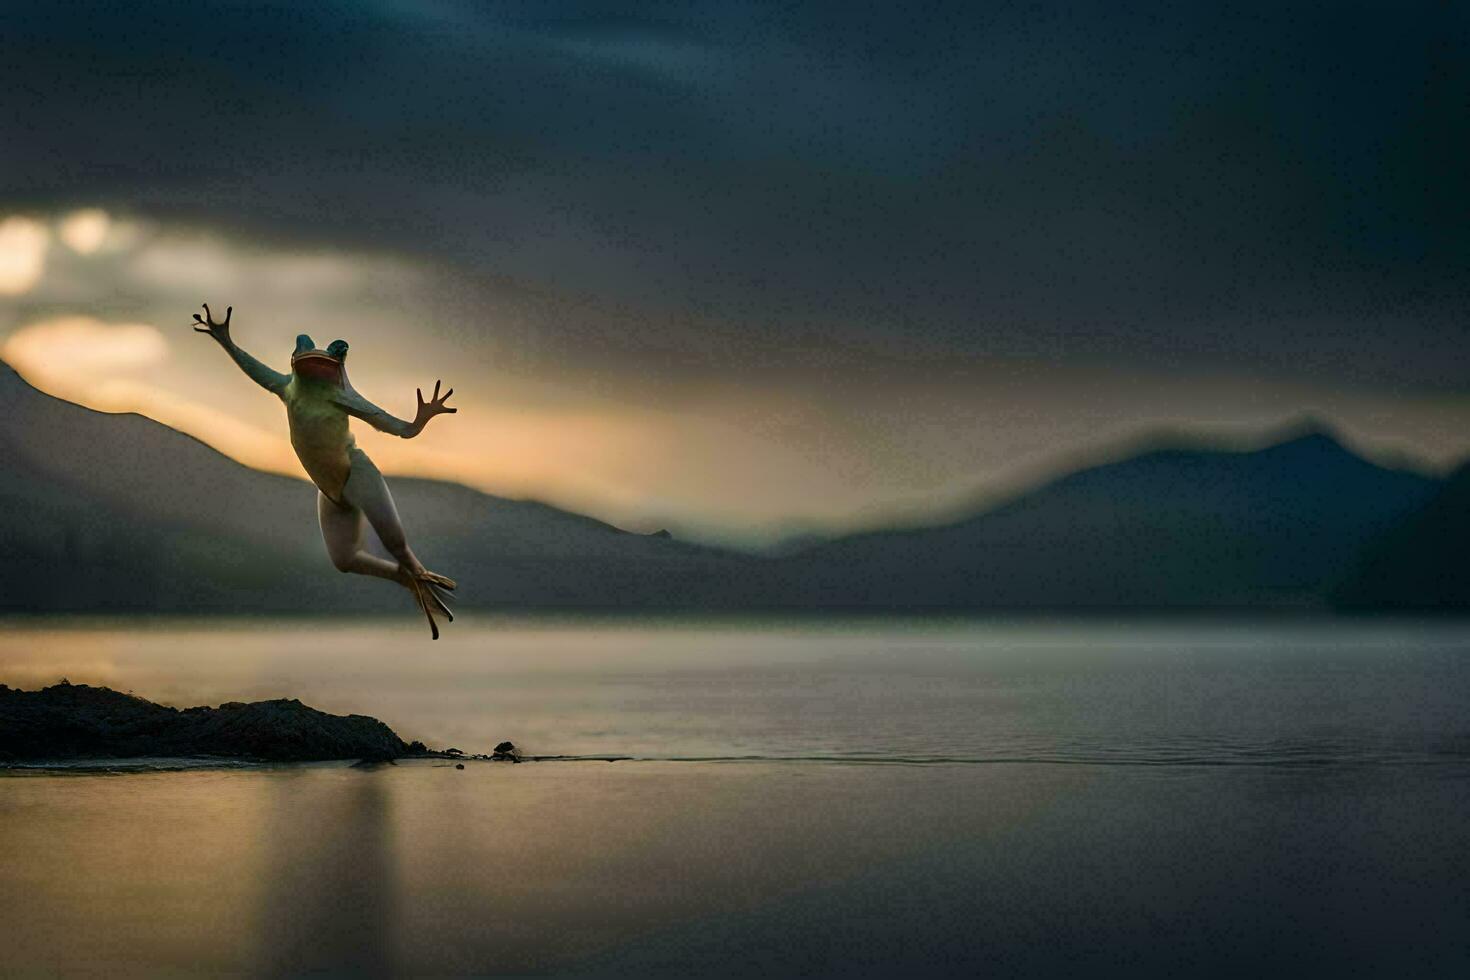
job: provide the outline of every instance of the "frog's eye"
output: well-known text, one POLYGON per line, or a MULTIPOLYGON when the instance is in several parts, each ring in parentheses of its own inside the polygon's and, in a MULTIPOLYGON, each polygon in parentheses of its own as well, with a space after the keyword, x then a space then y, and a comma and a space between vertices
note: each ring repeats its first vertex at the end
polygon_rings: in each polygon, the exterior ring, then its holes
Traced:
POLYGON ((346 341, 339 339, 332 342, 327 349, 327 353, 339 360, 344 360, 350 346, 346 341))
POLYGON ((315 345, 311 337, 303 333, 299 335, 296 340, 296 353, 300 354, 314 349, 315 345))

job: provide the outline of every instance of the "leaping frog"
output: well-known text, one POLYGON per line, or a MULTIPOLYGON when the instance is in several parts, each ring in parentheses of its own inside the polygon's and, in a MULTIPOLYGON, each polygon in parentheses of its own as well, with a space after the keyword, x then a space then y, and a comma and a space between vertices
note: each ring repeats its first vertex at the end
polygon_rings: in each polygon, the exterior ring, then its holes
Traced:
POLYGON ((418 389, 415 420, 401 420, 362 397, 351 385, 344 365, 349 345, 341 339, 320 350, 306 333, 298 336, 291 360, 291 374, 278 373, 236 345, 230 334, 231 306, 222 322, 215 322, 206 303, 203 317, 194 313, 195 330, 215 339, 249 378, 285 402, 291 442, 305 470, 318 489, 318 518, 326 549, 335 567, 342 572, 369 575, 394 581, 409 589, 428 621, 433 639, 440 638, 435 609, 454 621, 445 594, 457 588, 454 580, 427 570, 410 548, 386 481, 366 453, 357 447, 349 426, 349 416, 359 418, 381 431, 409 439, 419 434, 433 417, 458 411, 445 405, 454 389, 441 393, 438 380, 428 401, 418 389), (380 558, 363 547, 366 525, 370 525, 396 563, 380 558))

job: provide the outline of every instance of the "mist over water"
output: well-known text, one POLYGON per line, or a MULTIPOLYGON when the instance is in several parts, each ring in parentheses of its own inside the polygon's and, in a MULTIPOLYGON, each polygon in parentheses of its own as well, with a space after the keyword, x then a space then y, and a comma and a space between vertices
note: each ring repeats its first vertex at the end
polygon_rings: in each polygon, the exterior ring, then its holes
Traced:
POLYGON ((289 696, 329 711, 374 714, 406 737, 481 752, 505 737, 548 761, 519 765, 429 760, 367 770, 332 764, 128 772, 29 770, 0 777, 0 919, 9 929, 3 963, 18 972, 464 974, 875 976, 914 975, 1462 975, 1470 966, 1470 829, 1470 656, 1462 625, 1445 621, 1075 622, 482 619, 462 622, 435 645, 404 624, 317 622, 10 623, 0 630, 0 681, 28 688, 60 679, 107 685, 178 705, 289 696))

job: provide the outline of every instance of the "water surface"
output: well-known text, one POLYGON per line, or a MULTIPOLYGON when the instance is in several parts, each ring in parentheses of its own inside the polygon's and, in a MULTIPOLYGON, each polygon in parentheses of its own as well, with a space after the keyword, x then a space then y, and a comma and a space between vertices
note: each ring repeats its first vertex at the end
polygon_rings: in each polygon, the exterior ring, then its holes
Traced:
POLYGON ((385 720, 406 738, 482 751, 507 738, 533 754, 650 758, 786 758, 1233 765, 1456 764, 1470 751, 1465 705, 1470 704, 1470 630, 1460 623, 1358 621, 1143 623, 1084 621, 1061 624, 842 620, 794 622, 487 619, 459 623, 439 643, 427 643, 412 622, 345 627, 329 621, 104 623, 53 628, 23 623, 0 626, 0 679, 21 687, 69 680, 103 684, 177 706, 292 696, 329 712, 370 714, 385 720))
POLYGON ((287 623, 15 624, 0 629, 0 682, 29 687, 65 676, 181 705, 291 695, 330 711, 372 713, 408 737, 478 751, 508 737, 537 755, 634 759, 447 766, 431 761, 363 771, 338 764, 104 774, 32 771, 0 778, 0 968, 3 972, 509 974, 1027 975, 1464 974, 1470 967, 1470 655, 1463 626, 1443 622, 1105 623, 560 621, 495 618, 464 624, 432 646, 406 626, 287 623))

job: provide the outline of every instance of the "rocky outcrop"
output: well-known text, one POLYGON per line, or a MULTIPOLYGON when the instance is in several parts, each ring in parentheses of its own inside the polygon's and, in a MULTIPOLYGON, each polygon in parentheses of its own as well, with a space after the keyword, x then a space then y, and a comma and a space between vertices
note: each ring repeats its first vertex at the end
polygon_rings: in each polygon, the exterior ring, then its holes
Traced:
POLYGON ((385 761, 415 753, 383 722, 363 715, 331 715, 290 699, 176 709, 106 688, 62 683, 30 693, 0 685, 0 761, 85 759, 95 758, 209 756, 271 761, 304 761, 350 759, 385 761))

